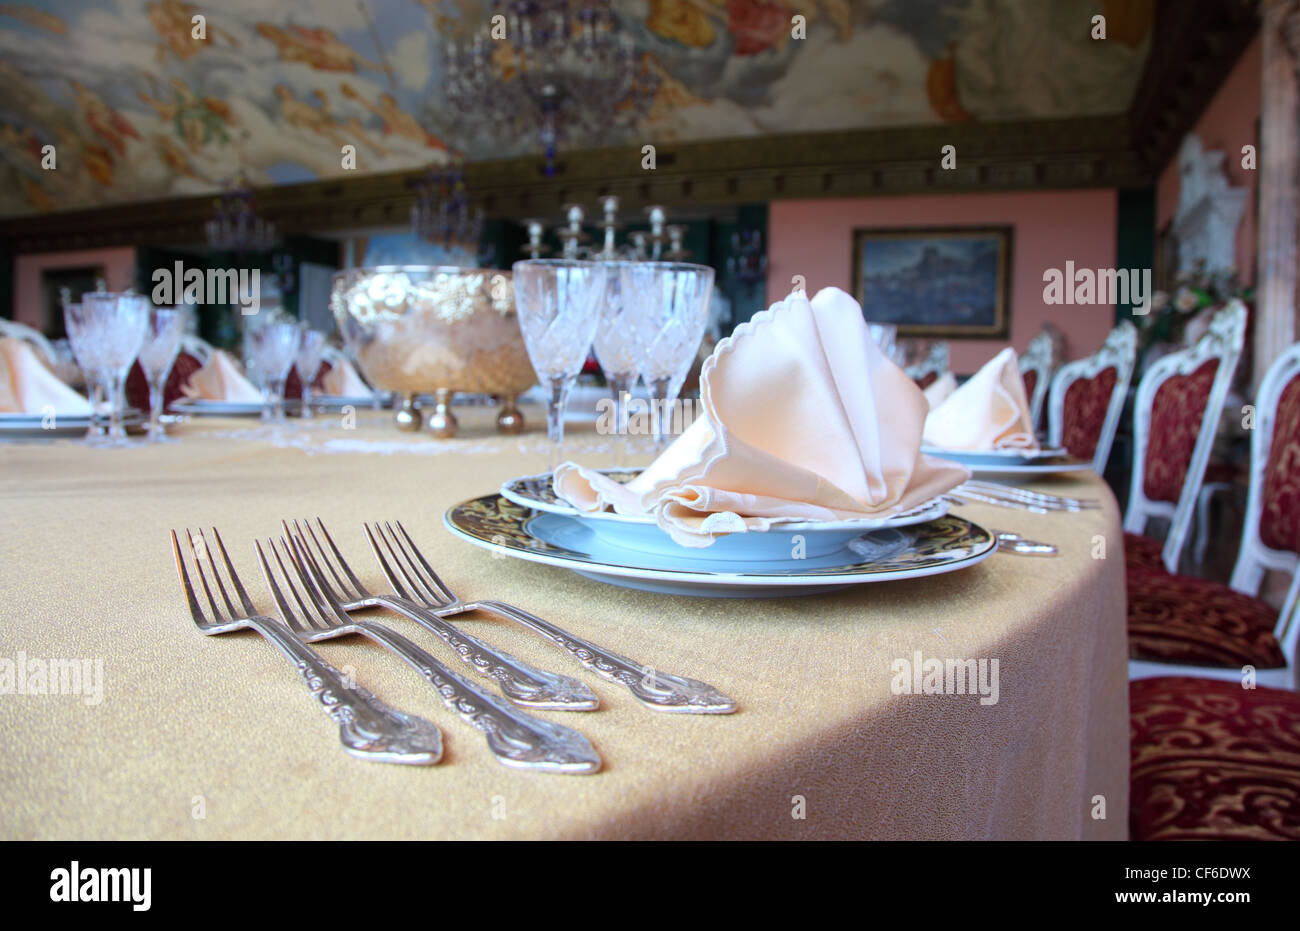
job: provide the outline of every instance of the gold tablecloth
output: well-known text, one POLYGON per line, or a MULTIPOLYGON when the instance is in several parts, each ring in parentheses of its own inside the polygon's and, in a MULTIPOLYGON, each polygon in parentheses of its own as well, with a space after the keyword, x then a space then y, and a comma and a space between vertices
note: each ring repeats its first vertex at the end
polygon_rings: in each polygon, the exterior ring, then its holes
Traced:
MULTIPOLYGON (((543 433, 498 438, 485 411, 469 410, 455 441, 404 436, 364 412, 355 430, 327 418, 308 430, 293 423, 274 440, 256 421, 215 420, 178 425, 175 445, 115 450, 88 449, 71 442, 0 445, 0 661, 102 660, 104 697, 0 693, 0 838, 1124 838, 1127 832, 1128 744, 1123 556, 1116 502, 1096 476, 1043 484, 1050 491, 1102 498, 1105 510, 1051 516, 975 506, 958 511, 980 522, 1060 545, 1059 559, 997 555, 961 573, 794 599, 696 599, 619 589, 554 568, 498 558, 455 539, 441 525, 450 504, 494 490, 503 479, 546 468, 543 433), (657 669, 704 679, 739 700, 740 712, 727 717, 656 714, 536 636, 492 619, 463 618, 466 629, 537 665, 578 676, 599 694, 601 709, 590 713, 540 713, 584 731, 606 760, 592 777, 513 771, 497 763, 478 734, 445 709, 432 689, 400 660, 357 638, 318 644, 325 657, 395 707, 425 716, 445 731, 446 758, 434 768, 381 765, 354 759, 282 655, 252 632, 205 639, 190 622, 172 563, 168 529, 217 525, 258 607, 273 609, 256 565, 251 541, 277 533, 278 517, 322 516, 367 586, 383 587, 359 526, 363 520, 400 518, 449 585, 462 596, 508 600, 657 669), (926 658, 999 659, 999 701, 985 706, 977 696, 893 694, 893 661, 919 652, 926 658)), ((402 619, 396 627, 460 670, 442 642, 402 619)))

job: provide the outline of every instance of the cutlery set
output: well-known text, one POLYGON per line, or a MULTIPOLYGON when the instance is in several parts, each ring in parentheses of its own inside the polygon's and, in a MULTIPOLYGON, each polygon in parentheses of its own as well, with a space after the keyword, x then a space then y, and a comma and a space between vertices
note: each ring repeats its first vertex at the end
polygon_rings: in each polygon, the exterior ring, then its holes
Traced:
MULTIPOLYGON (((1007 485, 972 480, 962 484, 945 498, 956 506, 970 505, 971 501, 1040 514, 1067 512, 1071 513, 1100 509, 1100 503, 1093 499, 1079 499, 1053 495, 1007 485)), ((994 530, 998 545, 998 551, 1024 556, 1056 556, 1060 552, 1055 545, 1027 539, 1014 532, 994 530)))
POLYGON ((254 542, 255 553, 280 618, 257 613, 215 527, 210 545, 203 532, 185 532, 186 547, 203 599, 198 598, 179 536, 171 532, 176 567, 195 624, 205 636, 251 628, 289 657, 326 713, 339 725, 341 742, 351 754, 374 761, 424 765, 438 763, 443 751, 441 730, 424 719, 389 708, 367 690, 349 682, 308 644, 323 640, 359 635, 394 653, 432 685, 448 708, 483 734, 494 757, 505 765, 538 772, 593 773, 601 769, 601 756, 584 736, 575 729, 530 715, 516 706, 566 711, 590 711, 598 708, 598 697, 586 684, 572 677, 538 669, 458 629, 444 618, 477 610, 518 624, 560 646, 589 671, 627 687, 645 707, 668 712, 724 714, 735 712, 736 702, 706 683, 660 672, 599 646, 519 608, 497 601, 465 602, 456 597, 434 571, 399 522, 365 525, 366 538, 394 594, 373 594, 359 581, 321 520, 283 522, 281 539, 254 542), (438 637, 474 672, 496 684, 504 698, 470 681, 385 624, 351 613, 376 607, 398 614, 438 637))

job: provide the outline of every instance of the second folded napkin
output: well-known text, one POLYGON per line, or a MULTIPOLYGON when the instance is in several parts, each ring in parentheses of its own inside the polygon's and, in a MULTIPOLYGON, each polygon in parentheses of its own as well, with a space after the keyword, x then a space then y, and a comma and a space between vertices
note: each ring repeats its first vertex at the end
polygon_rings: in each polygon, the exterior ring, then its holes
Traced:
POLYGON ((185 398, 218 401, 260 403, 263 395, 238 369, 235 363, 226 352, 217 349, 202 368, 192 374, 182 389, 185 398))
POLYGON ((359 398, 370 396, 373 392, 360 377, 348 359, 340 358, 332 361, 330 369, 321 380, 323 393, 332 397, 359 398))
POLYGON ((12 337, 0 338, 0 413, 54 414, 68 416, 82 416, 91 414, 91 405, 84 397, 64 383, 43 364, 28 343, 12 337))
POLYGON ((987 451, 1009 449, 1035 451, 1039 448, 1015 352, 1009 348, 1003 350, 969 379, 933 408, 925 422, 924 439, 927 446, 954 451, 987 451))
POLYGON ((927 402, 913 380, 878 350, 856 300, 839 289, 827 288, 810 300, 798 291, 737 328, 704 363, 701 376, 702 415, 636 478, 624 485, 571 462, 558 467, 553 481, 557 494, 581 511, 608 509, 627 515, 651 514, 678 544, 691 547, 709 546, 719 534, 764 530, 782 522, 892 517, 943 494, 969 478, 966 468, 919 453, 927 402))

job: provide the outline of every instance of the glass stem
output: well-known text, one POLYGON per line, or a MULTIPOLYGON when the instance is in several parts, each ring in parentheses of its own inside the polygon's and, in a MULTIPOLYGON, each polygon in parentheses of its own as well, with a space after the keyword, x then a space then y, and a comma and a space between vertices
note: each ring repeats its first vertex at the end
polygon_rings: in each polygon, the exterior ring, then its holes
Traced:
POLYGON ((548 427, 548 436, 551 446, 551 465, 553 469, 558 463, 564 437, 564 416, 571 379, 567 377, 556 377, 551 379, 551 396, 549 400, 547 413, 548 427))
POLYGON ((301 407, 300 416, 305 419, 309 419, 314 416, 311 405, 312 388, 305 380, 302 384, 301 401, 301 407))
POLYGON ((149 379, 149 397, 150 415, 148 431, 148 437, 150 441, 157 441, 162 438, 163 432, 161 421, 164 393, 164 383, 162 378, 149 379))
POLYGON ((664 448, 671 432, 672 414, 668 397, 671 378, 665 377, 646 380, 651 400, 651 417, 656 449, 664 448))

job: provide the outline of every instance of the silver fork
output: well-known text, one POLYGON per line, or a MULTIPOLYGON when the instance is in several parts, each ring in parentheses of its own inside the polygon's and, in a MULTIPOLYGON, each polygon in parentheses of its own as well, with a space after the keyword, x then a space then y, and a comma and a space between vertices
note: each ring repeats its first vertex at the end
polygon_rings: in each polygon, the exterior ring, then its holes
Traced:
MULTIPOLYGON (((447 643, 461 659, 480 674, 495 681, 506 697, 521 705, 554 710, 589 711, 598 707, 599 698, 585 683, 571 677, 539 669, 466 633, 418 604, 390 596, 373 596, 356 584, 356 593, 349 592, 318 544, 315 548, 343 593, 330 593, 349 611, 370 607, 386 607, 404 614, 447 643)), ((291 524, 282 520, 281 525, 286 537, 307 541, 296 520, 291 524)))
POLYGON ((388 649, 417 670, 438 691, 447 707, 485 735, 489 748, 501 764, 522 769, 573 774, 595 773, 601 766, 601 758, 585 736, 575 730, 527 715, 456 674, 413 642, 374 621, 350 619, 330 593, 317 565, 302 541, 285 538, 278 543, 267 541, 285 582, 309 627, 298 624, 262 553, 261 544, 256 544, 270 588, 281 613, 298 638, 309 642, 359 634, 388 649))
POLYGON ((481 610, 517 623, 559 645, 584 666, 608 680, 625 686, 648 708, 667 712, 727 714, 736 711, 736 702, 712 686, 699 680, 663 673, 572 634, 522 609, 496 601, 463 602, 454 595, 424 558, 399 522, 395 522, 401 537, 387 524, 365 525, 366 533, 382 571, 398 597, 369 594, 349 567, 319 517, 315 523, 328 545, 328 552, 307 522, 305 535, 299 529, 299 537, 309 537, 339 586, 350 591, 347 610, 382 603, 411 616, 404 606, 415 606, 442 616, 481 610), (386 558, 378 540, 382 540, 390 556, 386 558))
POLYGON ((959 494, 980 495, 997 498, 1048 510, 1065 511, 1091 510, 1100 508, 1100 503, 1093 499, 1081 499, 1053 495, 1022 488, 974 480, 970 480, 955 490, 959 494))
POLYGON ((186 532, 196 572, 212 612, 211 619, 205 615, 190 580, 175 530, 171 532, 176 567, 196 626, 204 635, 217 635, 250 628, 268 640, 292 661, 327 714, 338 724, 340 739, 347 751, 363 759, 384 762, 423 765, 438 763, 443 753, 441 731, 427 720, 390 709, 364 688, 346 686, 340 674, 279 621, 256 612, 215 528, 211 529, 214 539, 242 608, 236 608, 229 598, 217 564, 200 530, 197 545, 194 533, 186 532), (224 618, 207 580, 200 551, 207 556, 215 584, 227 609, 224 618))

